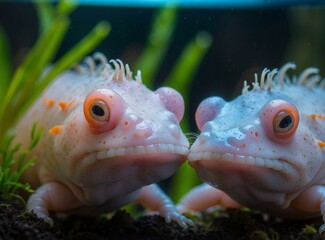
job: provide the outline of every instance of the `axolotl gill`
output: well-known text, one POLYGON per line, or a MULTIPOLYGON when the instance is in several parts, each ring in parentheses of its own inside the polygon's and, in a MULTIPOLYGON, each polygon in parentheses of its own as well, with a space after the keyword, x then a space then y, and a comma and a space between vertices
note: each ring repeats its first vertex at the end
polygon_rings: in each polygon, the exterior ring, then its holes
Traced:
MULTIPOLYGON (((321 81, 318 69, 313 67, 307 68, 298 76, 289 77, 287 73, 289 69, 295 69, 295 64, 287 63, 278 72, 276 68, 272 71, 264 69, 260 78, 255 74, 252 91, 245 80, 242 94, 229 103, 220 97, 210 97, 202 101, 198 107, 195 116, 197 125, 201 133, 190 148, 189 163, 205 183, 194 188, 182 198, 178 206, 179 211, 193 210, 199 211, 215 205, 220 205, 226 207, 239 207, 244 206, 261 210, 267 213, 285 218, 300 219, 310 218, 322 215, 325 221, 325 84, 325 80, 321 81)), ((319 230, 323 233, 325 228, 323 224, 319 230)))
POLYGON ((41 96, 22 118, 15 129, 17 143, 21 142, 28 146, 30 140, 29 135, 33 124, 36 123, 44 132, 38 144, 31 154, 37 159, 33 167, 29 168, 23 176, 22 181, 30 183, 36 190, 29 198, 27 202, 27 208, 35 212, 39 217, 53 225, 53 221, 48 212, 65 212, 84 215, 95 215, 115 210, 131 202, 136 202, 151 210, 159 212, 169 222, 175 219, 181 226, 186 226, 189 220, 179 214, 171 200, 155 183, 171 176, 186 159, 188 152, 189 144, 179 125, 184 113, 184 102, 182 97, 176 90, 166 87, 162 87, 154 91, 149 90, 142 82, 140 70, 137 74, 136 80, 132 80, 132 74, 128 65, 124 65, 120 60, 111 60, 112 65, 108 63, 106 57, 102 54, 98 53, 91 57, 86 58, 84 66, 80 65, 78 71, 69 70, 60 75, 44 92, 41 96))

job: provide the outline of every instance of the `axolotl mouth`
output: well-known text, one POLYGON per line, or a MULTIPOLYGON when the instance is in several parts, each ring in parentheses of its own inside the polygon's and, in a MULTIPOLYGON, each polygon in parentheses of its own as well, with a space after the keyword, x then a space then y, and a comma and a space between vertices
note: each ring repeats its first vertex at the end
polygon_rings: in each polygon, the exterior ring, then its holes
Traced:
POLYGON ((188 158, 190 166, 193 167, 200 178, 211 185, 224 191, 230 191, 239 196, 242 194, 247 195, 247 192, 253 191, 255 193, 252 189, 260 189, 257 191, 265 192, 269 192, 273 193, 279 191, 288 192, 294 189, 299 189, 304 186, 309 178, 307 176, 299 174, 300 167, 290 163, 290 161, 282 158, 275 159, 265 157, 250 155, 245 155, 238 153, 211 151, 195 151, 191 150, 188 158))
POLYGON ((261 157, 249 156, 234 154, 227 152, 221 153, 223 152, 201 151, 194 151, 189 153, 188 158, 190 164, 197 161, 204 160, 217 161, 221 163, 231 163, 247 165, 272 169, 277 171, 281 171, 288 172, 291 167, 284 159, 274 159, 261 157))
POLYGON ((188 147, 180 145, 172 144, 164 144, 160 143, 158 144, 154 144, 135 146, 123 147, 115 148, 111 148, 107 150, 102 150, 97 152, 96 155, 97 159, 104 159, 121 156, 126 156, 142 154, 148 154, 152 153, 157 154, 166 154, 164 153, 180 155, 184 156, 184 157, 188 155, 189 151, 188 147))
POLYGON ((86 203, 93 203, 100 204, 123 193, 127 194, 138 190, 142 187, 165 179, 171 176, 186 159, 189 151, 188 146, 175 144, 157 143, 153 144, 143 145, 123 147, 105 149, 84 155, 79 162, 78 168, 74 167, 71 171, 74 191, 78 194, 79 198, 86 203))
POLYGON ((85 166, 86 165, 98 164, 98 161, 103 162, 107 162, 108 165, 115 164, 114 158, 124 162, 124 163, 131 162, 132 164, 137 162, 141 163, 150 161, 154 165, 164 162, 166 163, 177 162, 181 164, 185 161, 189 153, 189 147, 184 145, 172 144, 158 143, 156 144, 152 144, 132 146, 122 147, 113 147, 88 153, 85 153, 80 156, 80 155, 74 159, 81 159, 85 166))

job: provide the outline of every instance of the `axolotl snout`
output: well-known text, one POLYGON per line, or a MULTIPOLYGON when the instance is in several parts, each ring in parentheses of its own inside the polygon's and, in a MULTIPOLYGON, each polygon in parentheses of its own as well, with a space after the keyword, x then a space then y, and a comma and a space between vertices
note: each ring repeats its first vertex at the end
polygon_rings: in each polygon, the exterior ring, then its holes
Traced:
POLYGON ((68 71, 59 76, 46 90, 21 120, 15 129, 18 142, 28 145, 31 128, 34 122, 44 129, 44 133, 39 143, 31 154, 37 157, 35 165, 26 171, 22 180, 30 183, 37 190, 29 198, 27 204, 28 209, 33 211, 40 217, 52 224, 48 211, 59 212, 69 212, 87 215, 92 215, 108 212, 119 208, 130 202, 137 202, 152 210, 157 211, 169 221, 173 219, 185 226, 188 220, 178 213, 172 202, 154 183, 167 178, 173 174, 176 170, 186 159, 188 152, 189 144, 187 139, 178 125, 184 114, 184 102, 179 92, 167 87, 162 87, 153 92, 142 84, 140 71, 134 81, 132 75, 128 66, 119 61, 112 61, 115 69, 108 65, 103 55, 98 54, 93 58, 88 58, 88 70, 84 74, 73 71, 68 71), (102 62, 97 67, 95 60, 102 62))
POLYGON ((189 157, 189 163, 197 172, 201 179, 207 183, 193 189, 182 199, 179 205, 180 211, 191 210, 201 210, 216 205, 231 207, 245 206, 264 211, 274 215, 288 218, 303 219, 325 214, 325 100, 324 82, 317 84, 320 79, 317 68, 308 68, 298 77, 289 78, 286 73, 289 68, 296 68, 294 64, 288 63, 279 70, 268 71, 264 69, 259 82, 256 75, 253 89, 249 91, 246 82, 243 89, 243 93, 231 102, 227 102, 219 97, 211 97, 201 102, 196 112, 196 122, 201 133, 191 147, 189 157))

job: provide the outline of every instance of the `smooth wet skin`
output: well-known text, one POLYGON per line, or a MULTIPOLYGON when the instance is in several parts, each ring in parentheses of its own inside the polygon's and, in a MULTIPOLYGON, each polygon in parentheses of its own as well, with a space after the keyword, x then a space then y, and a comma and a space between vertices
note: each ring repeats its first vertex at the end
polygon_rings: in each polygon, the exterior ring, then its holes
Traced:
POLYGON ((313 68, 306 69, 301 75, 290 80, 286 74, 287 70, 296 67, 291 62, 278 71, 271 72, 263 71, 260 81, 255 80, 252 91, 248 91, 246 84, 242 94, 229 103, 218 97, 212 97, 203 101, 198 108, 196 114, 196 122, 201 133, 190 149, 189 163, 196 171, 202 180, 207 183, 192 190, 182 199, 179 205, 180 211, 193 210, 199 211, 215 205, 230 207, 244 206, 257 209, 278 216, 295 219, 304 219, 322 215, 325 219, 325 125, 325 98, 324 81, 319 87, 316 83, 319 78, 317 69, 313 68))
POLYGON ((22 180, 30 183, 37 191, 28 198, 27 208, 48 222, 52 223, 49 212, 65 212, 84 215, 96 215, 115 210, 131 202, 137 202, 154 211, 158 211, 168 222, 175 220, 184 227, 190 221, 178 213, 171 200, 154 183, 158 182, 171 176, 186 159, 188 152, 189 143, 179 127, 179 123, 183 116, 184 110, 184 101, 178 92, 166 86, 154 91, 149 90, 142 84, 140 71, 134 81, 130 69, 118 60, 113 62, 114 70, 107 63, 103 55, 96 55, 97 60, 101 61, 104 66, 93 69, 91 63, 86 74, 70 71, 64 73, 55 80, 26 114, 16 128, 17 141, 28 145, 30 130, 35 121, 45 132, 32 154, 38 158, 34 166, 27 170, 22 180))

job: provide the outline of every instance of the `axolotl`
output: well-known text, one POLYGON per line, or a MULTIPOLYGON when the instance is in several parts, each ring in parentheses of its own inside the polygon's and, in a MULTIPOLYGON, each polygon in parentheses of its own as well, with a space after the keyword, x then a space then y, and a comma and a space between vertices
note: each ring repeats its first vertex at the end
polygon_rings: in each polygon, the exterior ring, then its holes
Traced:
MULTIPOLYGON (((245 80, 241 95, 229 102, 220 97, 214 96, 203 100, 197 108, 195 117, 197 125, 201 133, 190 148, 189 163, 205 183, 194 188, 180 201, 178 207, 181 212, 189 210, 199 211, 215 205, 237 208, 243 206, 263 211, 270 214, 285 218, 300 219, 310 218, 322 215, 325 221, 325 80, 320 82, 319 70, 313 67, 307 68, 298 76, 288 77, 287 71, 296 67, 294 63, 287 63, 278 72, 276 68, 272 71, 264 69, 259 80, 256 73, 252 91, 245 80)), ((325 225, 321 225, 320 232, 324 231, 325 225)))
POLYGON ((86 58, 84 66, 79 65, 78 71, 69 70, 58 76, 22 118, 15 129, 16 141, 28 146, 30 140, 29 135, 34 123, 43 129, 43 134, 38 144, 31 154, 36 157, 36 162, 24 174, 21 180, 28 183, 37 190, 27 200, 27 208, 52 225, 54 220, 49 216, 49 211, 56 212, 64 212, 91 216, 115 210, 131 202, 139 203, 150 210, 157 211, 169 222, 175 219, 181 226, 186 226, 189 221, 185 217, 178 213, 172 201, 155 183, 171 176, 175 171, 186 159, 188 152, 189 144, 179 125, 184 113, 184 102, 182 96, 174 89, 167 87, 162 87, 154 91, 149 90, 142 82, 140 70, 134 81, 128 65, 124 65, 120 60, 111 60, 112 65, 108 63, 106 57, 102 54, 98 53, 91 57, 86 58))

